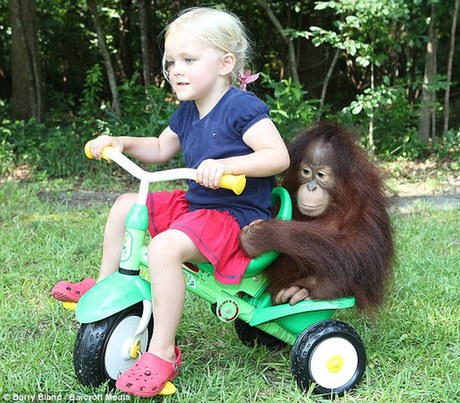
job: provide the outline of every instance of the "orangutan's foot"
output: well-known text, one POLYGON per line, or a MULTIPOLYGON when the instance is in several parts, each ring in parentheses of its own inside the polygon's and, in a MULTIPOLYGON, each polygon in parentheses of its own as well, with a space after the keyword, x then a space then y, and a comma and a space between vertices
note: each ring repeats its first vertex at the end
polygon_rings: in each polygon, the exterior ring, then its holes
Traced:
POLYGON ((293 305, 301 301, 310 299, 309 297, 309 293, 308 289, 297 286, 291 286, 291 287, 283 289, 275 296, 274 301, 275 304, 280 304, 289 302, 290 305, 293 305))

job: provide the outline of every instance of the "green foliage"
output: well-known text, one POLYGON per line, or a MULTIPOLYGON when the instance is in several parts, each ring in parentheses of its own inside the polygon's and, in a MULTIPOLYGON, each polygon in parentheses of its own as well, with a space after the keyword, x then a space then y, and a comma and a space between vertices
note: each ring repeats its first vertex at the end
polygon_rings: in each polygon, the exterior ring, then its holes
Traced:
POLYGON ((453 163, 453 169, 460 169, 460 128, 456 130, 450 130, 440 138, 435 141, 433 145, 433 150, 435 154, 439 160, 450 159, 453 163))
POLYGON ((42 177, 65 177, 79 174, 83 168, 82 162, 83 158, 82 145, 84 141, 72 127, 49 127, 32 119, 28 121, 11 121, 3 119, 0 129, 0 137, 4 147, 0 155, 0 174, 5 174, 12 171, 15 165, 27 164, 32 170, 31 172, 42 177))
POLYGON ((79 116, 92 130, 92 134, 106 134, 116 136, 126 135, 135 136, 158 136, 168 124, 170 115, 176 109, 171 96, 165 88, 155 86, 145 87, 139 83, 139 76, 136 72, 130 80, 126 80, 118 87, 120 103, 123 109, 123 115, 119 117, 112 113, 110 106, 105 103, 101 97, 102 83, 102 71, 100 65, 96 65, 87 72, 79 116))
POLYGON ((125 81, 119 88, 120 101, 123 108, 123 117, 120 119, 113 115, 109 116, 108 123, 109 127, 109 133, 116 136, 129 134, 136 136, 158 136, 168 124, 170 116, 177 107, 172 100, 172 96, 165 88, 155 86, 145 87, 135 83, 139 81, 136 73, 130 81, 125 81))
POLYGON ((47 88, 57 92, 73 93, 77 98, 81 95, 82 88, 87 70, 96 64, 101 59, 99 49, 95 46, 97 42, 94 31, 94 26, 87 9, 86 0, 37 0, 36 2, 38 32, 40 45, 41 61, 46 77, 47 88))
POLYGON ((357 65, 365 68, 371 64, 382 66, 384 62, 388 60, 390 55, 390 49, 400 46, 402 42, 395 41, 394 28, 394 21, 403 21, 409 18, 409 9, 407 5, 398 0, 386 0, 382 1, 366 0, 344 0, 340 1, 320 1, 316 3, 315 9, 320 11, 330 9, 338 16, 335 21, 336 31, 323 29, 316 27, 311 27, 310 32, 314 36, 313 43, 317 46, 324 43, 328 43, 333 47, 343 50, 347 56, 355 59, 357 65))
MULTIPOLYGON (((340 57, 332 75, 326 98, 331 104, 327 106, 329 119, 343 118, 339 111, 348 104, 346 116, 349 122, 367 129, 370 113, 374 115, 376 152, 386 158, 414 158, 426 152, 426 148, 418 143, 416 115, 422 82, 431 2, 390 0, 330 0, 311 2, 297 0, 289 2, 267 0, 267 4, 279 20, 297 52, 299 74, 304 87, 296 85, 286 75, 290 68, 285 42, 262 7, 248 2, 230 0, 225 2, 209 1, 206 5, 226 8, 241 16, 258 48, 253 68, 266 73, 265 89, 269 94, 266 99, 272 109, 272 117, 287 142, 294 134, 317 118, 317 102, 307 95, 319 89, 324 79, 332 54, 339 48, 340 57), (398 93, 390 105, 386 102, 392 98, 396 80, 401 80, 405 93, 398 93), (308 40, 318 47, 310 57, 308 40), (307 71, 313 73, 314 80, 307 76, 307 71)), ((0 106, 0 147, 0 174, 5 174, 15 163, 37 161, 48 176, 67 169, 53 169, 42 153, 53 144, 67 141, 70 146, 89 139, 96 133, 143 135, 157 135, 166 124, 174 104, 166 90, 156 87, 144 89, 140 75, 142 64, 139 17, 139 2, 108 0, 99 5, 99 16, 119 85, 123 117, 111 114, 110 93, 92 20, 85 0, 37 0, 36 5, 40 58, 45 78, 48 113, 43 127, 32 122, 11 122, 0 106), (30 141, 24 138, 30 135, 39 137, 30 141), (32 148, 25 153, 25 144, 32 148), (132 77, 123 82, 121 77, 132 77)), ((178 9, 198 4, 192 0, 177 2, 158 1, 148 12, 150 47, 156 79, 161 80, 161 58, 154 40, 178 9)), ((0 3, 0 99, 11 99, 11 30, 8 19, 8 1, 0 3)), ((436 1, 438 40, 438 71, 443 74, 446 70, 452 15, 452 3, 436 1)), ((453 135, 433 141, 433 150, 449 159, 453 135)), ((447 84, 444 76, 436 76, 428 88, 435 90, 440 101, 447 84)), ((460 116, 453 107, 459 96, 453 91, 451 95, 451 127, 458 127, 460 116)), ((452 82, 457 82, 459 72, 454 63, 452 82)), ((67 172, 80 170, 76 166, 67 172)))
POLYGON ((407 99, 404 86, 390 86, 386 78, 383 84, 373 90, 368 88, 346 107, 342 111, 341 120, 348 124, 362 127, 363 133, 361 141, 364 146, 369 147, 369 140, 367 136, 367 130, 372 116, 374 120, 374 146, 376 155, 388 159, 392 159, 400 157, 411 159, 419 157, 423 151, 423 147, 419 140, 417 129, 417 112, 407 99))
POLYGON ((12 145, 8 140, 9 138, 8 129, 4 130, 3 126, 0 126, 0 177, 6 174, 13 169, 14 165, 14 149, 12 145))
POLYGON ((302 129, 317 119, 317 108, 318 100, 307 100, 307 93, 300 84, 293 82, 291 78, 282 80, 278 82, 272 79, 266 74, 262 74, 263 79, 262 85, 270 89, 271 94, 266 95, 265 100, 270 108, 271 117, 286 142, 291 141, 296 134, 302 129))
POLYGON ((5 117, 8 116, 8 110, 7 106, 4 101, 0 100, 0 177, 4 175, 11 170, 14 166, 14 149, 9 139, 11 135, 11 130, 6 127, 5 123, 10 121, 5 117))
POLYGON ((102 68, 100 64, 96 64, 86 72, 85 82, 83 89, 83 96, 81 100, 81 105, 79 113, 83 116, 91 116, 99 108, 100 104, 100 98, 101 92, 103 88, 103 75, 102 68))
POLYGON ((0 165, 3 174, 12 169, 15 164, 37 162, 37 149, 39 146, 42 130, 44 126, 37 124, 35 120, 23 121, 12 121, 3 117, 0 127, 0 137, 2 140, 3 149, 1 155, 0 165))
MULTIPOLYGON (((7 114, 6 106, 0 109, 0 143, 2 147, 0 153, 0 176, 12 171, 15 165, 26 164, 31 168, 34 175, 46 178, 80 176, 85 172, 94 172, 94 164, 89 164, 82 151, 85 143, 96 135, 105 134, 116 136, 124 135, 137 136, 158 136, 168 124, 170 115, 176 108, 167 89, 153 86, 147 88, 137 83, 137 75, 119 87, 120 99, 124 109, 123 117, 118 117, 110 112, 110 108, 101 100, 102 80, 102 70, 98 64, 87 71, 83 95, 78 109, 74 101, 63 94, 53 93, 53 98, 61 104, 47 115, 46 123, 38 123, 32 119, 28 121, 12 121, 6 118, 7 114)), ((178 165, 178 157, 170 164, 178 165)), ((111 169, 107 167, 103 170, 110 173, 111 169)))
MULTIPOLYGON (((315 46, 327 45, 342 51, 342 56, 348 63, 347 73, 356 87, 357 93, 354 100, 344 109, 339 117, 342 121, 362 128, 362 143, 375 150, 376 154, 389 159, 402 157, 412 159, 418 157, 426 151, 420 142, 417 131, 417 110, 408 99, 408 81, 392 83, 398 81, 391 66, 398 62, 392 58, 401 53, 404 46, 412 47, 415 43, 409 41, 410 33, 400 29, 400 25, 409 20, 410 12, 408 5, 397 0, 376 1, 346 0, 344 1, 320 1, 316 3, 315 9, 323 13, 328 11, 334 15, 334 29, 327 29, 314 26, 307 32, 315 46), (374 131, 372 140, 364 134, 369 128, 372 121, 374 131)), ((440 79, 435 82, 437 91, 446 84, 440 79)))

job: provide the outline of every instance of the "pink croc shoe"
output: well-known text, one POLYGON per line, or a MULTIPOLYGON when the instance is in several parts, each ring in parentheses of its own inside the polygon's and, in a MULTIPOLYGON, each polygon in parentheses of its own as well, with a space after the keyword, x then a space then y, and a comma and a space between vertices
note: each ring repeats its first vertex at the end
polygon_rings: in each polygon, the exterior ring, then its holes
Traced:
POLYGON ((96 284, 95 280, 89 277, 88 277, 77 283, 73 283, 65 281, 59 281, 53 288, 51 292, 52 297, 60 301, 65 302, 78 302, 81 296, 85 293, 96 284))
POLYGON ((153 397, 160 394, 167 382, 177 377, 181 361, 181 351, 177 346, 175 347, 176 359, 174 363, 164 360, 153 354, 148 352, 142 354, 141 358, 119 377, 116 382, 117 389, 129 394, 142 397, 153 397))

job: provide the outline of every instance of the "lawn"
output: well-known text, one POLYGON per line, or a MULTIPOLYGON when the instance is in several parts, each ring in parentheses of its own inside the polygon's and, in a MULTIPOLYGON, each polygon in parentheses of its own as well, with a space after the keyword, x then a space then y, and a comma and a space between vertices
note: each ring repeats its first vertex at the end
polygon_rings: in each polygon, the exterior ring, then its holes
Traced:
MULTIPOLYGON (((72 313, 65 310, 49 296, 49 290, 58 279, 78 280, 89 275, 95 276, 100 258, 103 229, 109 206, 101 202, 83 206, 54 200, 51 189, 43 198, 44 185, 7 183, 0 184, 0 353, 0 399, 6 394, 5 400, 49 400, 102 401, 106 398, 134 401, 146 401, 117 393, 106 395, 106 388, 90 389, 79 385, 73 372, 72 355, 78 325, 72 313)), ((394 209, 392 213, 396 236, 398 260, 395 272, 395 281, 385 306, 374 324, 350 310, 338 316, 357 330, 367 347, 368 363, 365 377, 357 389, 338 402, 454 402, 460 399, 460 269, 460 209, 438 210, 428 204, 417 203, 402 213, 394 209)), ((243 345, 236 335, 232 324, 223 324, 211 314, 206 306, 194 296, 188 296, 178 340, 183 352, 183 364, 180 377, 174 382, 179 391, 174 395, 155 399, 166 402, 268 402, 273 403, 321 401, 318 397, 300 392, 292 378, 289 367, 289 348, 273 353, 260 346, 250 348, 243 345)))

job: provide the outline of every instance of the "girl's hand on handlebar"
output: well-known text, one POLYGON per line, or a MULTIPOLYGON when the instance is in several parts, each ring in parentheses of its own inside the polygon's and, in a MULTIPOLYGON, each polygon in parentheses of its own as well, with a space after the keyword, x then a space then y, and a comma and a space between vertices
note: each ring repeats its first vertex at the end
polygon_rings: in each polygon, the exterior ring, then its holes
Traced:
POLYGON ((102 157, 102 152, 105 147, 110 146, 114 147, 118 151, 122 152, 124 147, 122 140, 118 137, 114 137, 106 135, 101 135, 95 139, 90 142, 90 147, 91 153, 96 159, 100 160, 102 157))
POLYGON ((197 182, 206 187, 213 189, 218 189, 220 186, 220 181, 223 175, 228 174, 232 174, 232 169, 230 165, 221 161, 217 160, 208 159, 203 161, 197 168, 197 182))

